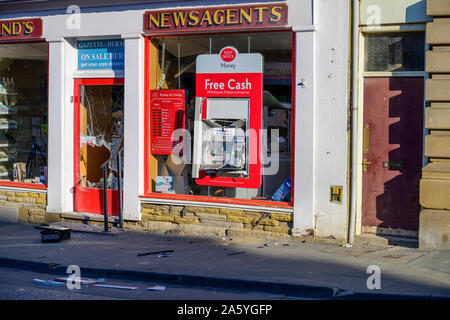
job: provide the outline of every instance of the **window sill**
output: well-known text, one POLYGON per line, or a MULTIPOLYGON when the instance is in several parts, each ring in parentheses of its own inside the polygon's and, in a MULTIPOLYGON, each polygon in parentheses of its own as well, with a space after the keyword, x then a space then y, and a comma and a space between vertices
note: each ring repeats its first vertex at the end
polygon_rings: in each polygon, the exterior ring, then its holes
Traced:
POLYGON ((47 191, 47 186, 43 184, 24 183, 18 182, 1 181, 0 184, 0 188, 6 188, 10 187, 11 188, 30 189, 35 189, 47 191))
POLYGON ((258 200, 238 199, 217 197, 205 196, 184 195, 157 193, 147 193, 149 194, 140 195, 139 198, 143 199, 166 200, 171 201, 169 200, 174 200, 174 205, 184 203, 194 206, 198 203, 208 203, 214 205, 214 203, 223 205, 242 206, 246 206, 251 207, 255 209, 259 207, 262 211, 269 209, 273 209, 285 211, 292 211, 293 207, 290 203, 270 201, 271 200, 258 200))

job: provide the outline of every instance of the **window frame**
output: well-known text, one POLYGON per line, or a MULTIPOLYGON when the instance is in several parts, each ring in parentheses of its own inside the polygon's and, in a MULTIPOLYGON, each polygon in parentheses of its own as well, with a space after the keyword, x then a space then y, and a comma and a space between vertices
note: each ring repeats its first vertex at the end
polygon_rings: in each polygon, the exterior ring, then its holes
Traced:
MULTIPOLYGON (((367 26, 360 27, 360 31, 359 42, 360 43, 359 50, 360 51, 359 58, 359 75, 362 77, 383 77, 387 76, 392 77, 426 77, 426 71, 396 71, 392 72, 386 71, 365 71, 365 44, 367 35, 382 34, 386 34, 416 32, 423 32, 426 37, 426 24, 412 24, 410 25, 403 25, 399 26, 395 25, 367 26)), ((424 56, 427 50, 426 38, 425 38, 424 51, 424 56)))
POLYGON ((142 199, 174 200, 179 201, 211 203, 218 203, 236 205, 242 205, 292 209, 294 205, 294 179, 295 131, 295 71, 296 61, 295 56, 296 42, 295 33, 290 29, 282 30, 268 30, 229 32, 201 33, 182 33, 163 35, 149 35, 144 37, 144 133, 144 192, 138 196, 142 199), (241 199, 221 197, 196 195, 172 194, 158 193, 150 191, 151 186, 149 181, 150 161, 150 142, 151 138, 150 133, 150 42, 152 38, 167 37, 185 37, 201 35, 230 34, 236 34, 243 33, 250 34, 263 32, 282 32, 291 33, 292 45, 291 64, 292 62, 291 85, 291 119, 290 124, 291 128, 290 132, 291 138, 291 198, 289 202, 280 202, 268 200, 261 200, 241 199))
MULTIPOLYGON (((48 141, 49 135, 48 137, 49 119, 49 84, 49 65, 50 61, 49 50, 49 45, 47 41, 43 39, 37 40, 32 40, 2 41, 0 42, 0 46, 7 44, 17 44, 40 43, 46 43, 47 47, 47 147, 48 145, 48 141)), ((4 189, 8 187, 15 188, 32 189, 47 190, 48 184, 48 178, 46 184, 38 183, 17 182, 13 181, 0 181, 0 188, 4 189)), ((49 155, 48 152, 48 147, 46 156, 47 160, 47 170, 49 169, 48 164, 49 155)))

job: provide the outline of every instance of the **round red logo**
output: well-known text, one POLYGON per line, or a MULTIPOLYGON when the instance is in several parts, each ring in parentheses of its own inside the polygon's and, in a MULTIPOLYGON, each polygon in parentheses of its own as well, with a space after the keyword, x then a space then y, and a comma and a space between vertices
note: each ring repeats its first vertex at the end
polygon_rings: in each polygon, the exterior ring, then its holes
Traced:
POLYGON ((220 56, 222 60, 226 62, 230 62, 232 61, 236 58, 237 54, 237 49, 236 49, 232 47, 224 47, 220 52, 220 56))

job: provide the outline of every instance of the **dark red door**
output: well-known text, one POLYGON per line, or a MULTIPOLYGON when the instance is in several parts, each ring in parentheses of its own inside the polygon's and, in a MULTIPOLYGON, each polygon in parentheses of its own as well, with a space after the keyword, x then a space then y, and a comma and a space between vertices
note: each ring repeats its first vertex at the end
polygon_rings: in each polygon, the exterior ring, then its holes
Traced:
POLYGON ((364 123, 363 169, 362 210, 362 226, 390 228, 417 231, 419 224, 419 213, 421 208, 419 202, 419 183, 421 176, 423 145, 423 119, 424 79, 408 77, 375 77, 364 79, 364 123))

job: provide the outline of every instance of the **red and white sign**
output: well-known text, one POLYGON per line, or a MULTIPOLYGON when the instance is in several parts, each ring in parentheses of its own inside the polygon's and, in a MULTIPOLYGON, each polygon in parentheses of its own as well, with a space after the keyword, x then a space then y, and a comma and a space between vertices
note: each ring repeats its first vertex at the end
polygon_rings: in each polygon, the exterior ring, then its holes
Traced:
MULTIPOLYGON (((196 62, 196 96, 205 98, 202 107, 202 118, 205 120, 208 114, 207 105, 207 98, 247 98, 250 100, 249 105, 248 119, 245 119, 251 132, 248 136, 248 177, 244 178, 224 177, 212 177, 205 175, 204 177, 196 179, 196 184, 203 185, 250 188, 259 188, 261 184, 261 139, 262 117, 263 89, 263 58, 261 54, 255 53, 240 54, 234 47, 225 47, 216 55, 211 54, 199 55, 196 62)), ((228 110, 223 110, 225 118, 228 110)))
POLYGON ((173 145, 177 143, 172 142, 172 134, 174 130, 184 128, 185 100, 185 90, 150 90, 150 108, 151 130, 151 150, 152 154, 171 154, 173 145))
POLYGON ((230 62, 234 60, 236 58, 237 54, 237 49, 236 49, 233 47, 226 47, 222 49, 219 54, 221 59, 226 62, 230 62))

